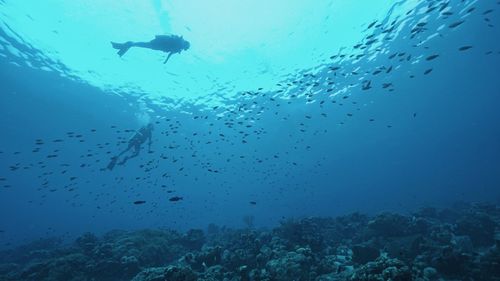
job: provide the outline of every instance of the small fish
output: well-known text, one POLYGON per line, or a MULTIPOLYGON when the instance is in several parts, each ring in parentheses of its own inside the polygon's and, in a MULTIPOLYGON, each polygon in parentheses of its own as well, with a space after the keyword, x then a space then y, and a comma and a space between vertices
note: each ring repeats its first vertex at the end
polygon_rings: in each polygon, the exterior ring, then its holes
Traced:
POLYGON ((431 7, 425 12, 428 13, 429 13, 436 9, 438 7, 431 7))
POLYGON ((432 72, 433 69, 431 68, 429 69, 427 69, 424 73, 424 75, 426 75, 432 72))
POLYGON ((133 204, 138 205, 140 205, 146 203, 146 201, 142 200, 136 200, 138 201, 134 201, 133 204))
POLYGON ((252 205, 256 205, 258 203, 255 201, 250 201, 249 203, 252 205))
POLYGON ((367 90, 371 89, 371 81, 364 81, 362 86, 362 90, 367 90))
POLYGON ((175 196, 173 197, 172 197, 168 200, 172 202, 176 202, 184 199, 182 198, 184 197, 175 196))
POLYGON ((468 50, 472 48, 472 46, 463 46, 459 48, 459 51, 464 51, 468 50))
POLYGON ((429 56, 425 59, 428 61, 430 61, 435 59, 440 56, 436 54, 434 55, 429 56))
POLYGON ((453 23, 449 25, 449 28, 455 28, 462 24, 463 23, 465 22, 462 20, 460 21, 458 21, 453 23))
POLYGON ((378 21, 375 21, 371 23, 367 28, 368 29, 372 28, 377 22, 378 21))
POLYGON ((470 7, 472 8, 468 9, 466 13, 470 13, 474 11, 475 9, 475 7, 470 7))

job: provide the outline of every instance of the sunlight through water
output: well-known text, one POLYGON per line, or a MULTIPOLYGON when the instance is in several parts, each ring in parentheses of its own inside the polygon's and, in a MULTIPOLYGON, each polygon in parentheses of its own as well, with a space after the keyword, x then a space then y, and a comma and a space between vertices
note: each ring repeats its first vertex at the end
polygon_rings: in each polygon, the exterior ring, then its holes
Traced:
MULTIPOLYGON (((270 88, 282 77, 293 71, 320 65, 343 46, 351 45, 362 37, 368 19, 375 19, 386 15, 387 10, 398 1, 371 1, 319 0, 312 5, 310 1, 300 0, 252 1, 248 0, 240 1, 223 0, 211 1, 182 0, 120 1, 47 0, 43 1, 14 1, 3 4, 1 12, 6 16, 1 24, 11 31, 15 30, 17 40, 27 43, 40 52, 38 60, 41 64, 32 66, 48 70, 52 69, 108 91, 123 94, 138 93, 153 99, 161 97, 195 99, 213 94, 227 98, 240 92, 258 87, 270 88), (148 41, 158 34, 175 34, 184 36, 191 44, 191 49, 172 58, 167 65, 162 64, 165 55, 150 50, 134 49, 120 59, 110 45, 110 41, 148 41)), ((23 51, 12 47, 8 51, 23 57, 23 51)))

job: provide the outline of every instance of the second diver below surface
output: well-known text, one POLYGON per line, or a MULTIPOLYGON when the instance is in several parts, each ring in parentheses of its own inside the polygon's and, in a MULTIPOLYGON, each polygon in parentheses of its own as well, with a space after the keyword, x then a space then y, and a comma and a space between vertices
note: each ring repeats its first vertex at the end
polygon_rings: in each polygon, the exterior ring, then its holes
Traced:
POLYGON ((117 49, 120 57, 122 56, 132 47, 148 48, 149 49, 156 50, 168 53, 168 55, 164 63, 165 64, 173 54, 181 53, 181 52, 189 49, 191 44, 181 36, 175 35, 156 35, 154 39, 148 42, 134 42, 130 41, 123 43, 119 43, 111 42, 113 48, 117 49))
POLYGON ((137 131, 133 137, 129 140, 127 148, 120 153, 119 155, 112 157, 110 162, 106 168, 112 171, 116 164, 120 165, 124 165, 128 160, 134 158, 138 156, 140 152, 142 144, 148 141, 148 152, 151 153, 152 134, 153 128, 153 124, 150 123, 137 131), (122 160, 118 162, 119 158, 131 150, 133 152, 129 155, 124 157, 122 160))

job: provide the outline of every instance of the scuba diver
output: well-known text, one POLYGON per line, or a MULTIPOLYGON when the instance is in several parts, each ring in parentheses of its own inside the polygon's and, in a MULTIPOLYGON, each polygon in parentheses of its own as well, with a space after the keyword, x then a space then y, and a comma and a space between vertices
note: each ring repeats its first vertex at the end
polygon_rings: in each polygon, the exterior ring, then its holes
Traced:
POLYGON ((120 165, 124 165, 127 161, 138 156, 140 152, 142 144, 144 144, 148 139, 148 152, 151 152, 151 150, 153 125, 151 123, 143 127, 137 131, 135 135, 129 140, 127 148, 123 151, 117 156, 112 157, 110 162, 107 167, 107 169, 112 170, 116 164, 120 165), (132 148, 134 152, 130 155, 125 157, 119 162, 118 161, 121 156, 131 150, 132 148))
POLYGON ((119 50, 117 54, 121 57, 132 47, 138 47, 161 51, 169 54, 164 62, 164 65, 173 54, 180 53, 184 50, 188 50, 190 48, 190 44, 188 41, 184 40, 182 36, 172 35, 157 35, 154 39, 148 42, 135 42, 129 41, 124 43, 120 43, 110 42, 114 48, 119 50))

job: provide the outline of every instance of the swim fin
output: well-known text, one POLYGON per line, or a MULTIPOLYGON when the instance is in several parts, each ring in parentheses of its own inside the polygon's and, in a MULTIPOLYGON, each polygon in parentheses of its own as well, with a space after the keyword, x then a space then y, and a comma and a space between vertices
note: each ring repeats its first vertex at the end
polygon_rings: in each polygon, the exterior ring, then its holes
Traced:
POLYGON ((131 47, 133 46, 133 42, 129 41, 125 43, 119 43, 111 42, 113 48, 119 50, 117 53, 120 57, 124 55, 130 48, 131 47))

